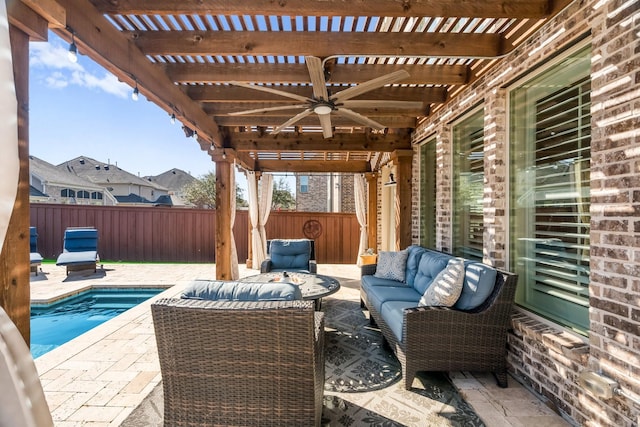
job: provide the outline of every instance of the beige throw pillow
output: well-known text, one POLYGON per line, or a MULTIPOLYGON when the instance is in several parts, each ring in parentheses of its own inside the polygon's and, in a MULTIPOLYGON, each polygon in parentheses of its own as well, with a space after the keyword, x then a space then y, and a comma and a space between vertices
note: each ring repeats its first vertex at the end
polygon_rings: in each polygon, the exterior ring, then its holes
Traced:
POLYGON ((450 307, 454 305, 460 296, 462 291, 465 274, 464 260, 460 258, 454 258, 449 261, 447 265, 434 279, 432 283, 426 290, 419 302, 419 306, 439 306, 450 307))

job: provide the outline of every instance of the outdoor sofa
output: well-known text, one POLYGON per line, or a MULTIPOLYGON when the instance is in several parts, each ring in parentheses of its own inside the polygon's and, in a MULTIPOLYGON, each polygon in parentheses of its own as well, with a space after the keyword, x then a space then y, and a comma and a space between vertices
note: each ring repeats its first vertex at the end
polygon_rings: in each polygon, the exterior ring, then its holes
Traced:
POLYGON ((465 260, 440 252, 413 245, 399 255, 379 253, 378 264, 365 265, 361 267, 361 306, 368 308, 371 318, 380 328, 386 340, 400 361, 406 389, 410 389, 416 373, 422 371, 489 371, 494 374, 499 386, 507 387, 506 341, 513 307, 517 279, 517 275, 499 270, 479 262, 465 260), (386 278, 390 267, 386 266, 384 272, 378 270, 381 261, 387 265, 389 260, 398 264, 392 267, 400 277, 386 278), (444 302, 451 306, 439 305, 444 302))
POLYGON ((288 283, 253 283, 210 281, 193 281, 179 299, 161 299, 151 305, 162 375, 164 398, 164 425, 195 426, 319 426, 321 421, 324 378, 324 313, 314 311, 313 301, 302 301, 298 287, 288 283))

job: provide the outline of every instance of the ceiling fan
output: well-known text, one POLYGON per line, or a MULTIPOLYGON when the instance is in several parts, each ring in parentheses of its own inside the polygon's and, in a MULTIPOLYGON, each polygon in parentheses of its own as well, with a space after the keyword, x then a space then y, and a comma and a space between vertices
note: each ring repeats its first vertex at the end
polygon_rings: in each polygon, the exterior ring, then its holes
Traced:
POLYGON ((296 100, 302 103, 255 109, 229 113, 229 115, 246 115, 273 111, 302 109, 303 110, 284 123, 274 128, 271 134, 276 134, 306 117, 314 113, 318 116, 323 133, 324 138, 331 138, 333 134, 330 116, 334 114, 348 118, 355 122, 381 131, 385 126, 353 110, 359 108, 377 108, 382 101, 385 108, 405 108, 414 109, 423 107, 421 102, 403 101, 351 100, 364 93, 399 81, 409 77, 409 73, 404 70, 399 70, 348 88, 331 95, 327 89, 324 70, 321 59, 313 56, 305 56, 305 62, 308 68, 313 89, 313 97, 307 97, 290 93, 269 87, 240 82, 230 82, 230 84, 271 93, 296 100))

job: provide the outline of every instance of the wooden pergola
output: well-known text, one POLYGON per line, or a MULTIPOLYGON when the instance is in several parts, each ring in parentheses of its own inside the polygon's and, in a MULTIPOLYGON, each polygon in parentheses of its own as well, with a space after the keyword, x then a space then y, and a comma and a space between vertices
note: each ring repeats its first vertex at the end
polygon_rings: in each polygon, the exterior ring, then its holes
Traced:
POLYGON ((28 64, 29 41, 47 41, 49 29, 118 77, 183 124, 187 135, 196 132, 199 145, 216 162, 217 194, 216 268, 218 279, 230 278, 230 202, 233 192, 228 183, 234 161, 245 169, 260 172, 335 172, 368 174, 370 224, 376 223, 376 173, 390 161, 396 168, 398 220, 396 226, 397 246, 411 244, 411 211, 412 131, 428 116, 458 95, 569 3, 565 0, 440 0, 210 0, 196 1, 158 0, 7 0, 19 111, 20 185, 7 239, 0 255, 0 301, 28 340, 29 306, 28 228, 29 224, 28 121, 28 64), (291 124, 278 129, 301 109, 277 109, 304 97, 318 100, 319 88, 310 82, 326 81, 327 96, 399 70, 405 70, 410 76, 356 95, 349 107, 358 114, 343 115, 331 110, 329 123, 313 111, 291 124), (319 58, 321 66, 310 73, 305 57, 319 58), (246 88, 248 84, 290 93, 290 98, 268 90, 246 88), (395 101, 413 101, 411 108, 396 108, 395 101), (239 116, 236 112, 256 110, 239 116), (324 137, 328 127, 332 137, 324 137))

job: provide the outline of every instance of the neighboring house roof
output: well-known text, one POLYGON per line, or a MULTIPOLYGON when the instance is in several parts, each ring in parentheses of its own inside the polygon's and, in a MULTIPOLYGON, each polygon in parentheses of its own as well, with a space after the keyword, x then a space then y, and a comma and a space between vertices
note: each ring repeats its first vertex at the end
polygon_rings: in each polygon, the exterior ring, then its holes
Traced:
POLYGON ((162 186, 173 192, 181 192, 185 186, 196 180, 196 178, 181 169, 174 168, 161 174, 154 176, 145 176, 144 179, 162 186))
POLYGON ((34 175, 41 181, 47 185, 53 185, 61 187, 69 187, 75 189, 82 189, 94 191, 104 191, 104 188, 88 180, 59 168, 54 165, 34 156, 30 155, 29 160, 30 174, 34 175))
POLYGON ((56 167, 60 169, 77 175, 94 183, 106 186, 114 184, 122 184, 135 185, 149 187, 164 191, 168 191, 165 187, 141 178, 118 167, 117 165, 99 161, 85 156, 80 156, 62 163, 56 167))
POLYGON ((120 203, 150 204, 159 205, 173 206, 171 198, 169 195, 162 195, 158 197, 155 201, 151 201, 141 196, 131 193, 129 195, 123 196, 115 196, 116 200, 120 203))
POLYGON ((32 186, 30 186, 30 194, 29 192, 30 197, 41 197, 48 198, 49 196, 36 188, 32 186))

